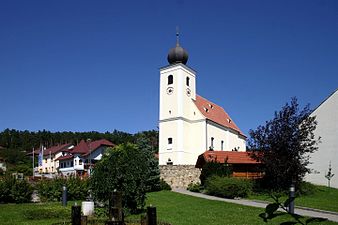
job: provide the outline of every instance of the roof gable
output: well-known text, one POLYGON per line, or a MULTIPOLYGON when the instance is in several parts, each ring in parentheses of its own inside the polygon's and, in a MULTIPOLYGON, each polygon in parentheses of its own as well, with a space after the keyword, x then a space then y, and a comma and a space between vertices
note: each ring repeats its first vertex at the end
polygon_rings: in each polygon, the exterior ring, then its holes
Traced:
POLYGON ((226 127, 238 132, 242 136, 246 137, 243 133, 237 126, 227 113, 226 113, 224 109, 216 104, 198 95, 196 95, 196 99, 194 102, 198 109, 204 117, 224 127, 226 127))
POLYGON ((79 141, 81 142, 76 146, 74 148, 71 153, 74 154, 81 154, 86 155, 90 153, 88 152, 92 152, 99 148, 99 147, 104 146, 111 147, 115 146, 114 144, 109 141, 105 139, 100 139, 102 140, 99 140, 91 142, 86 142, 83 140, 79 141))

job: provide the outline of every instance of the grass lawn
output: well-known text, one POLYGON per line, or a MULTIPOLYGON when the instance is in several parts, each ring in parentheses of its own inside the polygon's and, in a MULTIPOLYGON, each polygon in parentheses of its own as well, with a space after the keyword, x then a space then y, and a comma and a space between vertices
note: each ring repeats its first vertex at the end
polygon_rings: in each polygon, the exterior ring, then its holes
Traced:
MULTIPOLYGON (((246 224, 250 225, 261 224, 265 224, 258 216, 265 209, 256 208, 228 203, 197 198, 197 197, 188 196, 168 191, 148 193, 147 205, 151 204, 157 207, 158 220, 168 222, 174 225, 230 225, 241 225, 246 224)), ((32 204, 0 204, 0 225, 28 225, 32 224, 43 225, 49 225, 53 223, 66 221, 70 221, 70 208, 73 203, 69 203, 68 207, 64 208, 58 203, 48 203, 32 204)), ((267 224, 279 224, 290 217, 285 214, 268 222, 267 224)), ((338 224, 328 221, 320 224, 338 224)), ((131 217, 139 218, 139 215, 131 217)))
MULTIPOLYGON (((338 189, 325 187, 326 186, 316 186, 317 188, 316 192, 314 194, 310 195, 304 195, 296 198, 295 201, 296 206, 301 206, 319 209, 330 211, 338 212, 338 189)), ((272 201, 272 199, 268 194, 264 194, 262 195, 254 195, 250 196, 250 199, 254 199, 268 201, 272 201)), ((281 200, 283 200, 287 199, 287 196, 283 196, 282 195, 281 200)))
MULTIPOLYGON (((265 224, 258 215, 265 211, 263 209, 245 206, 223 202, 208 200, 166 191, 154 193, 148 194, 147 205, 151 204, 157 207, 157 213, 159 219, 170 223, 174 225, 228 225, 241 225, 246 224, 250 225, 261 224, 265 224)), ((276 218, 266 224, 279 224, 290 218, 287 214, 276 218)), ((329 221, 320 224, 338 224, 338 223, 330 222, 329 221)))
POLYGON ((37 203, 15 204, 0 204, 0 225, 29 225, 33 224, 40 225, 50 225, 54 223, 66 221, 70 221, 71 209, 71 204, 68 204, 68 207, 62 207, 61 203, 57 203, 53 202, 54 203, 37 203))

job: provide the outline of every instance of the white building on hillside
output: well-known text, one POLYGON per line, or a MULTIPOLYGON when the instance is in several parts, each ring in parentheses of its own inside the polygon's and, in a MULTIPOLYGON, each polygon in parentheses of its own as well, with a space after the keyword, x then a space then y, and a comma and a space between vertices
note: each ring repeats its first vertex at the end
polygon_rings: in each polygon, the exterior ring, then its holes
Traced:
POLYGON ((169 164, 178 165, 195 165, 197 160, 198 156, 208 150, 241 151, 246 151, 246 137, 236 125, 223 108, 208 100, 196 94, 196 72, 186 65, 188 58, 188 53, 179 45, 177 33, 177 43, 175 48, 171 49, 168 55, 168 61, 170 65, 164 67, 160 69, 160 88, 159 133, 159 165, 165 165, 169 164))
POLYGON ((315 116, 318 123, 315 132, 316 137, 321 137, 321 142, 318 147, 318 151, 310 155, 310 161, 313 163, 309 166, 313 170, 312 174, 306 175, 306 180, 312 183, 322 185, 327 185, 328 181, 325 177, 328 171, 330 162, 331 162, 332 172, 335 176, 331 180, 331 186, 338 188, 338 89, 334 92, 326 99, 312 112, 311 116, 315 116))

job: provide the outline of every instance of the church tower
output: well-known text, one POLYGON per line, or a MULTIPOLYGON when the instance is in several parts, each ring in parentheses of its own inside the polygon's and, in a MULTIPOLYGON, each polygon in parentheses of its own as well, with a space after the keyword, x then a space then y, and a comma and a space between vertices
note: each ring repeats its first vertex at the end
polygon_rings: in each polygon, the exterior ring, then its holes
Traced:
MULTIPOLYGON (((188 52, 179 45, 179 35, 177 32, 176 37, 177 39, 176 46, 170 50, 167 58, 169 63, 169 65, 160 69, 160 99, 159 122, 159 145, 160 165, 173 164, 178 165, 187 163, 187 159, 193 150, 191 148, 190 141, 192 133, 190 131, 191 127, 190 122, 196 119, 198 115, 202 118, 200 114, 193 110, 194 108, 194 101, 196 98, 196 72, 192 69, 186 66, 188 59, 188 52)), ((190 164, 194 164, 197 158, 193 157, 190 164)))

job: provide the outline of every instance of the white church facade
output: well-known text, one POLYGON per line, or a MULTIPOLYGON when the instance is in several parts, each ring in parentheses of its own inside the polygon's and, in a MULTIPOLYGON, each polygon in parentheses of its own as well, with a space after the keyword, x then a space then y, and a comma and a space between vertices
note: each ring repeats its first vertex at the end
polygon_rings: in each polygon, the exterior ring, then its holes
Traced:
POLYGON ((246 137, 237 126, 223 108, 204 98, 198 95, 196 89, 197 72, 186 65, 188 58, 187 52, 179 45, 178 37, 177 33, 177 43, 175 48, 171 49, 168 55, 168 59, 169 65, 160 69, 160 99, 159 110, 159 165, 195 165, 199 155, 209 150, 226 151, 246 151, 246 137))
POLYGON ((310 155, 310 161, 311 163, 309 167, 312 169, 312 173, 306 176, 306 180, 312 183, 320 185, 328 185, 328 181, 325 177, 329 170, 330 163, 332 169, 331 173, 335 174, 332 178, 330 183, 332 187, 338 188, 338 88, 326 99, 312 112, 310 116, 316 116, 317 126, 314 132, 316 137, 320 137, 321 139, 318 145, 318 150, 310 155))

